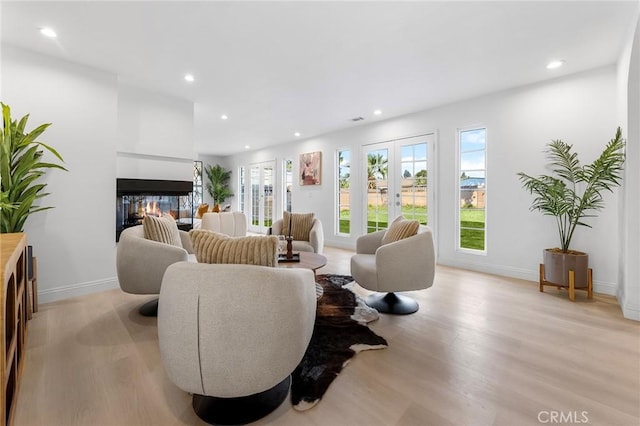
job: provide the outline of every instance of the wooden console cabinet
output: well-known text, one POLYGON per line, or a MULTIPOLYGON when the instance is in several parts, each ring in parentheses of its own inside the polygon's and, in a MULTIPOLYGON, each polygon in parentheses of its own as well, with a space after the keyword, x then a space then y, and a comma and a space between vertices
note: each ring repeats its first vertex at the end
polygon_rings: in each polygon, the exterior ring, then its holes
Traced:
POLYGON ((13 233, 11 234, 0 234, 0 265, 2 269, 3 285, 2 300, 0 304, 0 334, 0 375, 2 382, 0 389, 0 425, 6 425, 11 424, 16 400, 19 381, 23 365, 25 344, 27 309, 27 268, 26 233, 13 233))

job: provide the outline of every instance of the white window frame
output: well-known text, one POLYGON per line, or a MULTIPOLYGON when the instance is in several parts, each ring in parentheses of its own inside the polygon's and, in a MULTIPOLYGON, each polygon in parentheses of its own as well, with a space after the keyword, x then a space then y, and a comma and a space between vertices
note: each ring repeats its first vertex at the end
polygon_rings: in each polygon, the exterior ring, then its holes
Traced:
POLYGON ((238 211, 245 213, 246 201, 246 168, 243 166, 238 166, 238 195, 237 205, 238 211))
POLYGON ((353 149, 346 147, 348 148, 340 148, 335 151, 335 184, 334 188, 335 192, 334 223, 335 235, 340 236, 350 236, 353 228, 353 215, 351 189, 352 191, 352 179, 353 175, 350 170, 349 177, 349 192, 350 196, 349 199, 350 223, 349 227, 350 233, 345 233, 340 231, 340 207, 342 206, 340 203, 340 159, 340 153, 347 151, 349 152, 349 163, 350 169, 353 163, 353 149))
MULTIPOLYGON (((284 158, 282 161, 282 185, 281 189, 282 193, 282 201, 281 206, 282 212, 287 211, 287 184, 291 184, 291 196, 293 192, 294 176, 294 164, 293 159, 289 158, 284 158), (287 178, 287 162, 291 162, 291 170, 290 175, 291 179, 288 183, 287 178)), ((291 209, 292 211, 293 200, 291 200, 291 209)))
POLYGON ((456 205, 455 212, 456 221, 455 222, 455 247, 458 252, 477 255, 487 255, 488 239, 488 208, 489 204, 488 199, 489 189, 488 168, 488 151, 489 131, 487 126, 483 124, 472 126, 457 129, 456 136, 456 186, 455 190, 456 194, 455 201, 456 205), (484 173, 485 179, 484 183, 485 203, 484 210, 485 214, 484 231, 484 246, 483 250, 461 247, 461 239, 460 212, 461 208, 460 203, 460 177, 463 170, 461 166, 461 133, 469 131, 480 130, 484 130, 485 135, 484 158, 484 173))

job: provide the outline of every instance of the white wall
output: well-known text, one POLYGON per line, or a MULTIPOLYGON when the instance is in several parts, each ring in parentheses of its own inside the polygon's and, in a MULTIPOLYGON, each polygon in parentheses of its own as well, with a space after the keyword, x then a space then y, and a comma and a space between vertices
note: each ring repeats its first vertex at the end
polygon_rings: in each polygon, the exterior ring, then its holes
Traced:
MULTIPOLYGON (((349 147, 352 151, 352 191, 364 187, 360 154, 362 145, 437 131, 438 138, 436 149, 437 165, 437 222, 435 230, 438 246, 439 263, 537 281, 543 248, 559 246, 554 220, 528 210, 532 198, 522 189, 515 173, 522 171, 532 174, 545 173, 543 149, 551 139, 561 139, 574 145, 583 162, 590 162, 598 155, 607 141, 613 137, 618 124, 616 118, 616 71, 614 65, 540 84, 532 85, 405 116, 363 125, 302 141, 229 157, 228 164, 235 171, 240 166, 255 162, 277 159, 277 185, 281 182, 281 162, 283 158, 292 158, 298 175, 297 157, 301 153, 321 150, 323 154, 322 185, 314 187, 299 187, 296 181, 293 190, 293 210, 301 212, 313 211, 323 221, 327 245, 354 247, 356 237, 363 232, 362 192, 352 194, 352 236, 344 237, 334 235, 335 151, 349 147), (488 238, 486 256, 461 253, 455 249, 455 211, 457 207, 456 129, 483 124, 488 129, 487 216, 488 238)), ((594 229, 580 229, 574 239, 572 248, 589 252, 596 291, 614 295, 617 287, 618 232, 617 227, 618 205, 616 194, 606 195, 607 207, 598 218, 590 221, 594 229)))
MULTIPOLYGON (((203 162, 203 202, 213 206, 214 202, 213 198, 209 194, 207 190, 207 186, 208 180, 205 173, 204 168, 208 166, 212 166, 218 164, 225 168, 229 169, 227 157, 199 154, 196 159, 203 162)), ((235 208, 236 204, 236 197, 232 197, 226 200, 225 199, 225 204, 230 203, 234 206, 233 210, 238 210, 235 208)), ((235 183, 238 177, 236 169, 232 169, 231 181, 235 183)), ((234 191, 234 194, 238 191, 234 191)))
POLYGON ((640 19, 636 18, 636 25, 629 38, 629 44, 621 56, 619 63, 619 96, 622 100, 619 115, 626 124, 626 131, 627 145, 626 150, 625 185, 622 193, 621 212, 620 216, 621 254, 619 259, 620 279, 620 285, 617 290, 617 296, 625 317, 640 321, 640 284, 638 280, 640 273, 640 242, 638 238, 640 234, 640 226, 638 220, 638 211, 640 211, 640 199, 637 192, 640 187, 640 124, 638 118, 640 114, 640 19))
POLYGON ((64 159, 69 172, 54 170, 48 171, 45 178, 50 195, 43 199, 43 204, 56 207, 51 210, 34 214, 26 222, 25 231, 38 259, 39 270, 38 283, 41 303, 54 300, 70 293, 79 294, 88 291, 115 286, 115 255, 114 246, 115 208, 115 159, 117 115, 117 82, 116 75, 3 45, 2 56, 2 101, 11 106, 14 118, 30 113, 28 130, 45 122, 54 123, 39 139, 57 149, 64 159))
POLYGON ((116 287, 115 198, 116 177, 182 180, 191 180, 193 171, 193 103, 121 84, 116 75, 2 44, 2 101, 10 105, 15 117, 30 113, 32 126, 46 122, 54 123, 40 139, 56 148, 65 158, 69 172, 51 171, 47 173, 48 190, 53 194, 44 199, 46 205, 57 206, 52 210, 35 214, 28 219, 25 228, 39 262, 39 294, 41 303, 116 287))
POLYGON ((118 128, 117 149, 117 165, 116 174, 118 178, 192 180, 194 154, 193 149, 194 106, 192 102, 138 88, 121 82, 118 85, 117 124, 118 128))

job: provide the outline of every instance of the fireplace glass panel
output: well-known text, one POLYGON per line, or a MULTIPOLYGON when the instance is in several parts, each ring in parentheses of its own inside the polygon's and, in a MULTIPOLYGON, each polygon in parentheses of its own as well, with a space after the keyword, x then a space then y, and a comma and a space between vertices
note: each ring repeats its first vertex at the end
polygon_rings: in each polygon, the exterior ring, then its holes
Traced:
MULTIPOLYGON (((159 186, 164 189, 167 184, 157 181, 150 181, 118 179, 118 192, 116 200, 116 241, 118 241, 121 233, 126 228, 142 224, 145 216, 150 215, 159 217, 165 214, 169 214, 176 220, 179 229, 188 230, 192 228, 193 223, 192 200, 192 192, 180 193, 173 188, 165 193, 159 193, 158 189, 152 186, 159 186), (149 184, 153 188, 148 188, 149 184)), ((187 189, 191 190, 191 182, 178 182, 187 189)))

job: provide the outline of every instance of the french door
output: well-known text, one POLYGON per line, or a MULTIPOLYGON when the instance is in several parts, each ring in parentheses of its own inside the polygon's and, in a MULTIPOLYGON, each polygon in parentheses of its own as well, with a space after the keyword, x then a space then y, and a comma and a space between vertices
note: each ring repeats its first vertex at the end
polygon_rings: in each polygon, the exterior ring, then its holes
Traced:
POLYGON ((388 228, 389 223, 400 214, 409 219, 416 219, 422 224, 435 225, 434 188, 435 133, 363 146, 363 169, 366 175, 363 181, 366 186, 365 190, 364 215, 365 232, 369 233, 388 228))
POLYGON ((249 176, 250 188, 248 202, 248 210, 250 214, 248 230, 259 233, 266 233, 267 229, 271 227, 274 215, 274 182, 275 178, 273 161, 259 163, 249 165, 249 176))

